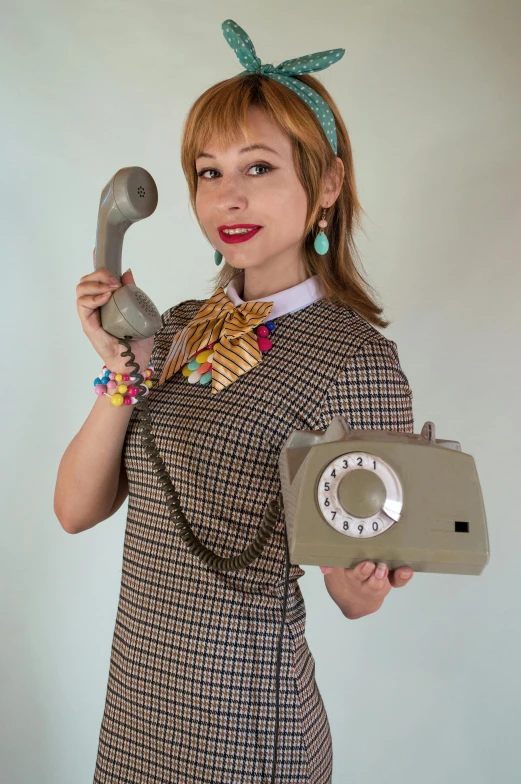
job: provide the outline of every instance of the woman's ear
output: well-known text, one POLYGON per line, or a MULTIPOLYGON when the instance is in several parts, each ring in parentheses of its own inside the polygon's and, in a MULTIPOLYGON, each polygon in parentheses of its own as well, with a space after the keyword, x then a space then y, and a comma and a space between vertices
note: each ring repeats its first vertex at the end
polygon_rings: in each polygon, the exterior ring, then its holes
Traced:
POLYGON ((325 176, 325 185, 323 190, 321 203, 325 204, 326 202, 330 208, 338 197, 342 186, 345 174, 344 166, 342 160, 337 156, 335 160, 335 165, 331 171, 325 176))

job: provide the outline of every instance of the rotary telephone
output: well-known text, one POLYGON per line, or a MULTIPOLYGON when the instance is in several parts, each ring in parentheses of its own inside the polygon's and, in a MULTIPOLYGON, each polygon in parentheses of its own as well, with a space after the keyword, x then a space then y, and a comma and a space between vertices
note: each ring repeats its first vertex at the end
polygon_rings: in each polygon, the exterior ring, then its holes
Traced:
MULTIPOLYGON (((334 417, 326 431, 293 431, 286 440, 279 459, 279 467, 290 563, 350 567, 364 560, 384 562, 390 570, 407 565, 412 571, 480 575, 490 558, 486 516, 474 458, 461 450, 460 442, 436 439, 434 423, 427 421, 419 434, 377 430, 352 430, 344 416, 334 417)), ((101 193, 96 238, 95 268, 106 268, 120 281, 123 236, 130 225, 153 214, 158 202, 157 186, 149 173, 139 166, 120 169, 109 181, 101 193)), ((143 441, 164 488, 173 521, 190 550, 211 568, 230 572, 248 566, 260 555, 274 528, 280 506, 278 500, 270 502, 257 537, 241 555, 223 559, 207 549, 193 533, 181 509, 177 495, 154 443, 145 386, 137 404, 142 425, 143 441)), ((101 310, 102 329, 119 338, 131 359, 127 364, 142 379, 128 340, 152 336, 162 324, 159 311, 143 291, 131 283, 116 290, 101 310)))
POLYGON ((475 575, 481 574, 489 559, 488 535, 484 506, 474 460, 471 455, 462 452, 459 442, 436 439, 434 423, 426 421, 420 435, 391 431, 352 430, 344 416, 335 416, 326 431, 294 431, 286 441, 279 462, 291 563, 351 567, 364 560, 386 563, 390 571, 406 565, 414 571, 475 575))

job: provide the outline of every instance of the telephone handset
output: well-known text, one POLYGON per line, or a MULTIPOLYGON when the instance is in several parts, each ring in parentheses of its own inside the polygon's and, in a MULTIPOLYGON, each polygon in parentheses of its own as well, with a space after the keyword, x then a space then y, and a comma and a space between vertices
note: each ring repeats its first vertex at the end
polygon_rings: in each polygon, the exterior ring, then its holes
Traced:
MULTIPOLYGON (((155 211, 158 201, 158 194, 155 181, 147 171, 140 167, 128 167, 119 170, 109 181, 101 192, 96 237, 95 269, 107 269, 119 282, 121 277, 121 264, 123 237, 127 230, 133 223, 148 217, 155 211)), ((161 327, 161 316, 154 304, 143 291, 133 284, 126 284, 113 292, 111 298, 100 310, 101 324, 104 330, 115 337, 137 339, 150 337, 161 327)))
MULTIPOLYGON (((138 380, 133 385, 141 390, 136 396, 144 448, 150 458, 165 493, 171 519, 188 548, 210 568, 220 571, 236 571, 246 567, 259 557, 273 532, 278 517, 279 499, 274 499, 268 504, 263 521, 255 539, 241 554, 224 559, 207 548, 193 532, 185 516, 167 470, 153 440, 151 420, 146 396, 148 392, 128 340, 151 337, 161 327, 161 317, 159 311, 145 293, 134 284, 127 284, 115 290, 107 303, 101 307, 100 317, 103 330, 116 337, 127 350, 120 355, 130 358, 125 365, 133 369, 128 372, 138 380)), ((158 201, 158 193, 155 181, 145 169, 137 166, 122 168, 113 176, 102 190, 98 214, 95 254, 95 269, 108 269, 119 281, 121 277, 121 262, 123 238, 130 225, 150 216, 156 208, 158 201)))

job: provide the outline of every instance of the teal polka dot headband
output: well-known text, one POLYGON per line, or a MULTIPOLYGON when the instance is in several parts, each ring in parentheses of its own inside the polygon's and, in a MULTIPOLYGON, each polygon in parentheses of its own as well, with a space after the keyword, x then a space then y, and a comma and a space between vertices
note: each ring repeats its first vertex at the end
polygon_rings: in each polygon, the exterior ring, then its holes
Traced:
POLYGON ((302 98, 315 113, 336 155, 337 155, 337 137, 334 117, 328 105, 316 91, 294 77, 298 75, 323 70, 341 59, 345 52, 342 48, 320 52, 285 61, 276 67, 271 64, 262 65, 260 60, 257 56, 251 40, 242 28, 232 20, 229 19, 222 23, 223 34, 227 42, 235 52, 239 60, 246 70, 239 74, 255 73, 264 74, 282 83, 302 98))

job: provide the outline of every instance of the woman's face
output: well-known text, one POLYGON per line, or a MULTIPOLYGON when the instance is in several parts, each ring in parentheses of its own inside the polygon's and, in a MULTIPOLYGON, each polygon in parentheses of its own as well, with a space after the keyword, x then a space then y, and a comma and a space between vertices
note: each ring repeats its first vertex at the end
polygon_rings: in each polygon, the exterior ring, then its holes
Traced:
POLYGON ((257 268, 257 272, 277 272, 301 269, 300 248, 304 233, 307 209, 307 195, 298 179, 293 162, 290 138, 275 125, 261 109, 250 109, 248 117, 251 137, 250 144, 266 144, 272 151, 264 149, 243 150, 248 144, 242 136, 226 150, 215 149, 211 141, 195 162, 198 179, 196 198, 197 215, 214 247, 220 251, 228 264, 241 269, 257 268), (263 227, 253 236, 244 242, 229 244, 220 237, 219 226, 233 227, 238 224, 251 224, 263 227))

